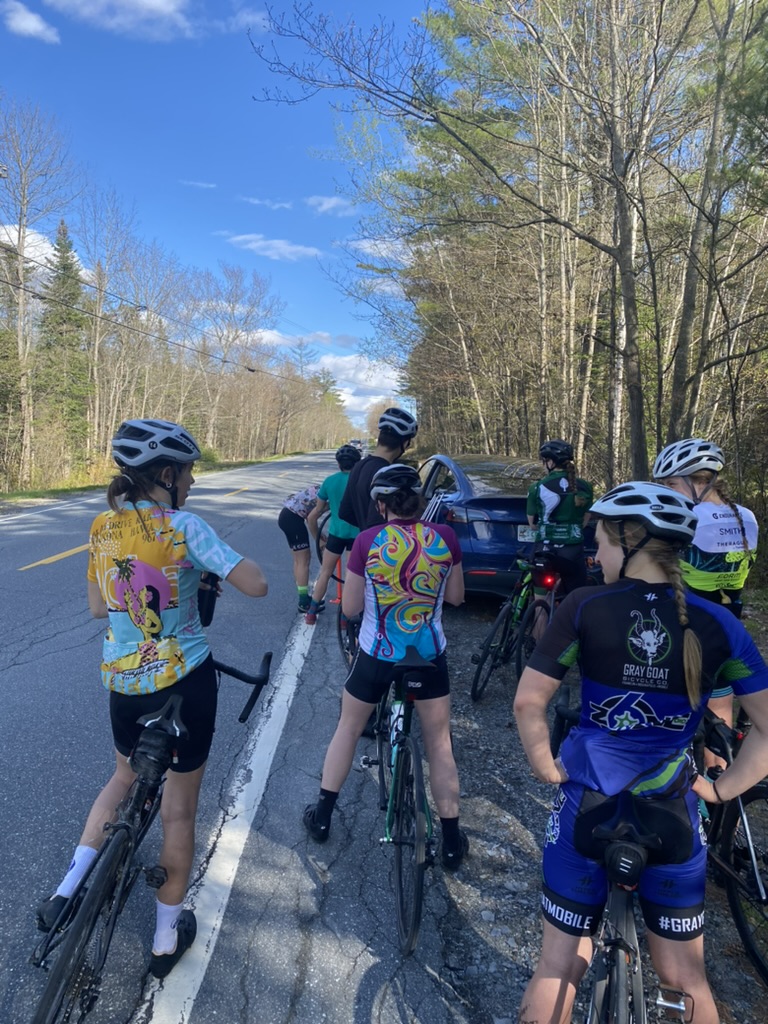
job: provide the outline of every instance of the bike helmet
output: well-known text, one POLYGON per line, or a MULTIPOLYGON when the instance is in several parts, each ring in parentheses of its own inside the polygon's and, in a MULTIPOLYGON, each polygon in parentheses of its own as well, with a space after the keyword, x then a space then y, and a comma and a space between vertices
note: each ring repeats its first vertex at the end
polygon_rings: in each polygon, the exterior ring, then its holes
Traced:
POLYGON ((402 409, 392 407, 382 413, 378 421, 378 430, 393 433, 403 440, 409 440, 416 436, 418 429, 418 425, 414 416, 402 409))
POLYGON ((372 478, 370 494, 373 500, 400 490, 413 492, 417 494, 421 492, 421 480, 416 470, 404 464, 396 463, 379 469, 372 478))
POLYGON ((643 481, 632 481, 615 487, 594 503, 589 511, 596 517, 616 521, 632 520, 641 523, 652 536, 680 546, 687 546, 693 539, 697 522, 694 503, 687 497, 665 486, 643 481))
POLYGON ((345 464, 350 467, 360 460, 362 457, 360 450, 353 445, 349 444, 344 444, 335 452, 335 457, 339 465, 345 464))
POLYGON ((725 460, 721 448, 715 444, 700 438, 692 438, 675 442, 666 446, 659 454, 654 463, 652 475, 656 480, 676 476, 689 476, 703 470, 708 470, 716 474, 724 468, 725 460))
POLYGON ((144 419, 123 421, 112 441, 112 456, 120 468, 145 466, 159 459, 164 459, 181 464, 193 463, 202 456, 194 439, 179 425, 164 420, 144 419))
POLYGON ((557 464, 561 464, 573 460, 573 446, 564 440, 557 439, 553 439, 542 444, 539 450, 539 455, 542 460, 551 460, 557 464))

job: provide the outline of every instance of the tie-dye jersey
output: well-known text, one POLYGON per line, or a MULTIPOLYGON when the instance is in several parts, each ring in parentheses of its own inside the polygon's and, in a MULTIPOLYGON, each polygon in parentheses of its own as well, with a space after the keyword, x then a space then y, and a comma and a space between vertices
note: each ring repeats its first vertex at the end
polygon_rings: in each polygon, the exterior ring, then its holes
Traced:
POLYGON ((698 706, 692 710, 687 693, 683 663, 683 638, 674 593, 670 585, 625 578, 610 585, 577 589, 564 600, 527 664, 550 678, 562 679, 571 666, 578 663, 581 674, 582 709, 579 723, 563 743, 561 758, 570 779, 611 796, 626 790, 640 796, 667 797, 687 791, 691 763, 687 752, 712 690, 729 682, 738 697, 768 689, 768 669, 746 629, 727 609, 692 594, 687 595, 689 626, 699 639, 702 651, 701 696, 698 706))
POLYGON ((461 563, 461 552, 455 532, 447 525, 408 520, 391 520, 386 525, 369 528, 356 537, 348 562, 348 571, 365 579, 365 605, 359 640, 361 649, 377 659, 395 662, 404 656, 407 644, 415 646, 421 656, 431 660, 444 651, 446 644, 441 621, 444 588, 452 567, 461 563))
POLYGON ((208 657, 209 647, 199 619, 197 599, 201 571, 211 571, 224 579, 243 558, 217 537, 215 531, 196 515, 145 500, 118 513, 106 511, 95 519, 90 530, 88 581, 97 583, 108 610, 110 624, 104 640, 102 674, 105 688, 125 694, 147 693, 163 689, 185 677, 208 657))

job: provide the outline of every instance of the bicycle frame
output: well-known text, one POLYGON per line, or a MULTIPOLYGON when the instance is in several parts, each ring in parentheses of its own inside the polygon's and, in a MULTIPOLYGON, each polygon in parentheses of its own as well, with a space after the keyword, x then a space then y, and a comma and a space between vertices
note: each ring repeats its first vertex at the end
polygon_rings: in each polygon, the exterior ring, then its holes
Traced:
MULTIPOLYGON (((385 834, 379 843, 388 844, 394 842, 392 834, 394 820, 398 773, 403 770, 398 748, 403 740, 410 735, 414 701, 412 696, 408 695, 403 698, 403 709, 402 728, 396 732, 393 756, 392 777, 386 802, 385 834)), ((427 826, 427 844, 431 845, 433 834, 433 823, 428 801, 425 801, 424 808, 427 826)), ((382 792, 382 787, 386 788, 384 772, 386 768, 379 762, 379 775, 380 797, 382 792)), ((401 699, 399 695, 404 685, 401 681, 394 685, 395 700, 401 699)), ((431 851, 427 851, 429 859, 431 851)))

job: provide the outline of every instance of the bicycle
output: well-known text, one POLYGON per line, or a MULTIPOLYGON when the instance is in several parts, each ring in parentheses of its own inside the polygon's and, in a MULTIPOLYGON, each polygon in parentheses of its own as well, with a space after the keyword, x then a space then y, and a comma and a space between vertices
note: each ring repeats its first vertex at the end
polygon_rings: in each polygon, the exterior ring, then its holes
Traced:
MULTIPOLYGON (((138 778, 116 810, 116 820, 105 827, 107 835, 94 861, 75 892, 66 902, 53 926, 38 943, 30 958, 32 964, 47 970, 47 980, 31 1024, 68 1024, 82 1021, 94 1007, 99 997, 103 971, 117 920, 136 881, 142 872, 150 888, 159 889, 167 879, 163 866, 144 866, 137 857, 142 841, 159 811, 165 774, 172 763, 176 738, 185 736, 186 732, 180 712, 181 697, 171 694, 161 710, 144 716, 137 721, 144 727, 130 759, 138 778), (51 966, 48 962, 55 951, 56 956, 51 966)), ((213 663, 218 673, 229 675, 253 686, 253 690, 237 720, 246 722, 268 680, 272 653, 264 655, 258 674, 252 676, 217 661, 213 663)))
POLYGON ((380 845, 391 845, 394 850, 397 924, 402 955, 409 955, 416 946, 421 923, 425 869, 434 863, 433 822, 425 790, 421 753, 417 742, 411 731, 414 697, 407 692, 408 673, 434 671, 434 664, 421 657, 412 645, 407 645, 404 658, 394 664, 392 685, 378 703, 374 731, 377 752, 375 759, 364 755, 360 761, 361 768, 378 767, 379 808, 386 812, 384 836, 380 840, 380 845))
POLYGON ((535 561, 533 585, 536 589, 546 591, 546 598, 537 598, 528 604, 519 628, 516 650, 516 673, 519 680, 526 665, 544 630, 551 620, 561 596, 561 576, 549 567, 545 556, 535 561))
MULTIPOLYGON (((330 508, 319 516, 317 523, 317 532, 315 538, 315 551, 319 564, 322 565, 324 552, 329 530, 331 515, 330 508)), ((343 584, 341 558, 339 557, 330 579, 339 584, 343 584)))

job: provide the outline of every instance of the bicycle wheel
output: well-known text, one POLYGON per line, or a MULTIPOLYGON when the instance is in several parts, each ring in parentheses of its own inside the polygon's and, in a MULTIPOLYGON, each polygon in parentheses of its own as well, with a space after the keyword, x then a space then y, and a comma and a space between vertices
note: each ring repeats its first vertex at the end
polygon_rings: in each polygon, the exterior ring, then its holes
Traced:
MULTIPOLYGON (((315 551, 319 564, 322 565, 325 548, 327 542, 330 524, 331 513, 329 509, 320 516, 317 522, 317 534, 315 538, 315 551)), ((339 583, 343 583, 343 579, 340 572, 337 572, 338 566, 338 562, 331 575, 330 579, 339 583)))
POLYGON ((602 951, 595 960, 594 967, 594 975, 590 997, 590 1001, 585 1024, 610 1024, 610 1019, 608 1015, 608 997, 609 973, 606 952, 602 951))
POLYGON ((406 956, 415 948, 421 921, 427 837, 426 798, 420 753, 412 737, 407 735, 397 744, 393 784, 395 789, 393 832, 397 920, 401 952, 406 956))
POLYGON ((533 631, 540 613, 545 617, 544 621, 548 623, 550 615, 550 605, 548 601, 540 599, 530 604, 524 614, 519 628, 516 651, 516 672, 519 679, 527 662, 537 643, 538 638, 533 631))
MULTIPOLYGON (((747 837, 737 801, 732 801, 727 808, 724 819, 721 852, 737 874, 736 878, 725 872, 725 884, 732 915, 747 954, 764 982, 768 985, 768 903, 761 901, 747 837)), ((768 786, 759 784, 741 797, 752 840, 756 862, 764 888, 768 891, 768 786)))
POLYGON ((341 603, 339 604, 337 615, 337 634, 339 645, 346 667, 350 668, 357 652, 357 633, 358 627, 354 621, 348 619, 343 615, 341 603))
POLYGON ((509 638, 512 627, 513 608, 511 603, 505 602, 482 646, 480 653, 477 657, 477 667, 471 685, 471 697, 473 701, 477 701, 481 698, 494 671, 502 664, 511 657, 514 638, 509 638))
POLYGON ((390 711, 389 692, 381 698, 377 707, 375 730, 377 753, 379 788, 379 802, 380 810, 386 811, 388 805, 392 774, 392 754, 390 742, 390 711))
POLYGON ((121 829, 113 833, 107 841, 91 874, 82 901, 58 949, 56 960, 48 973, 46 985, 30 1024, 54 1024, 59 1021, 69 1021, 75 1012, 81 1015, 90 1011, 98 997, 101 969, 107 952, 96 933, 108 924, 108 915, 121 875, 131 857, 131 844, 127 832, 121 829))

